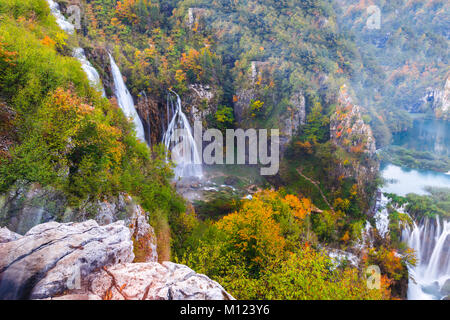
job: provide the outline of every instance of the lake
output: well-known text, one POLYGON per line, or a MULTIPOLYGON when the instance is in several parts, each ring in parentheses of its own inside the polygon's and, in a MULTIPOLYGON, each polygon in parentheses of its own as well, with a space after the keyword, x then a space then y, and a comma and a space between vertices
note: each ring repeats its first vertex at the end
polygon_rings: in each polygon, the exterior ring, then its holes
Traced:
POLYGON ((427 151, 437 155, 446 156, 450 156, 450 122, 441 120, 414 119, 412 128, 404 132, 394 134, 392 144, 398 146, 419 151, 427 151))
MULTIPOLYGON (((413 127, 406 131, 394 135, 392 144, 398 146, 419 151, 427 151, 442 156, 450 156, 450 122, 441 120, 434 120, 416 119, 413 123, 413 127)), ((445 187, 450 188, 450 174, 447 174, 429 170, 411 169, 394 165, 386 162, 381 164, 381 175, 387 182, 382 189, 383 192, 394 193, 403 196, 409 193, 414 193, 423 195, 429 193, 424 189, 427 187, 445 187)))

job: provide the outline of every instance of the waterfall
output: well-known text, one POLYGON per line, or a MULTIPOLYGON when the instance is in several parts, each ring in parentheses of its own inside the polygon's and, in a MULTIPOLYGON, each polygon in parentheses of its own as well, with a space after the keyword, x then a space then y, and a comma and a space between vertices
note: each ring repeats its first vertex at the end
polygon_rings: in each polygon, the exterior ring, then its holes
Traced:
POLYGON ((382 194, 381 193, 381 198, 377 201, 376 212, 374 217, 376 225, 377 230, 381 237, 385 237, 389 230, 389 212, 387 206, 389 202, 389 199, 382 194))
POLYGON ((414 223, 412 228, 407 227, 403 230, 402 239, 411 248, 415 250, 418 264, 414 267, 409 267, 410 278, 408 288, 408 299, 412 300, 433 299, 442 299, 447 293, 442 292, 443 287, 446 282, 450 281, 450 221, 446 220, 441 221, 439 218, 433 219, 426 218, 422 220, 420 224, 414 223))
POLYGON ((75 29, 74 25, 69 22, 62 14, 59 8, 59 4, 52 0, 46 0, 49 5, 51 12, 56 19, 57 24, 59 25, 62 30, 69 34, 73 34, 75 30, 75 29))
POLYGON ((105 91, 101 83, 100 77, 97 71, 87 59, 82 48, 74 48, 72 53, 73 57, 77 58, 80 62, 84 71, 85 72, 92 87, 93 87, 102 92, 103 97, 106 97, 105 91))
POLYGON ((115 92, 114 92, 118 102, 119 106, 127 118, 131 118, 134 124, 137 138, 143 142, 145 142, 145 138, 144 129, 143 125, 135 108, 134 104, 133 99, 126 86, 123 80, 122 75, 111 54, 109 54, 111 66, 112 74, 114 82, 115 92))
MULTIPOLYGON (((82 68, 86 74, 91 85, 93 87, 100 91, 104 97, 106 97, 104 89, 101 83, 100 77, 97 71, 88 60, 85 55, 83 49, 78 47, 73 49, 72 56, 76 58, 81 62, 82 68)), ((73 34, 75 30, 74 25, 69 22, 62 14, 59 8, 59 4, 52 0, 47 0, 52 14, 56 19, 57 24, 59 25, 62 30, 69 34, 73 34)))
POLYGON ((176 165, 175 170, 175 178, 191 177, 202 178, 203 172, 201 165, 201 156, 192 134, 192 129, 186 116, 183 112, 181 106, 181 100, 178 94, 172 91, 168 94, 166 110, 168 120, 172 114, 171 120, 168 124, 167 129, 163 137, 163 142, 166 147, 172 153, 172 159, 176 165), (182 138, 182 142, 175 144, 179 139, 180 135, 182 138), (173 96, 177 97, 176 98, 175 102, 173 96))

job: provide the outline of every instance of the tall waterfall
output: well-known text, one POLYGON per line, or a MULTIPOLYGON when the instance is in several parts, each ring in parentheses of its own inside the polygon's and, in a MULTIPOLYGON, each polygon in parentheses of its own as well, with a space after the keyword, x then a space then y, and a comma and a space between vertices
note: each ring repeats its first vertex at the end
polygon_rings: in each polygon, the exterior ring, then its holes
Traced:
POLYGON ((72 53, 73 57, 77 58, 80 62, 84 71, 85 72, 92 87, 93 87, 100 91, 105 98, 106 96, 105 91, 101 83, 100 77, 97 71, 88 60, 86 57, 82 48, 74 48, 72 53))
POLYGON ((131 118, 134 124, 137 138, 143 142, 145 142, 145 138, 144 129, 143 125, 135 108, 133 99, 126 86, 123 80, 122 75, 111 54, 109 54, 111 66, 112 74, 114 82, 115 92, 114 92, 118 102, 119 106, 125 115, 129 118, 131 118))
POLYGON ((172 91, 168 94, 166 110, 168 122, 166 131, 163 137, 163 142, 167 149, 171 151, 172 159, 176 163, 175 176, 177 178, 191 177, 202 178, 203 174, 201 163, 201 156, 192 133, 192 129, 186 116, 183 112, 181 106, 181 100, 178 94, 172 91), (182 142, 177 143, 180 137, 182 138, 182 142), (176 99, 174 102, 174 95, 176 99))
POLYGON ((68 21, 67 20, 62 14, 59 8, 59 4, 52 0, 46 0, 49 5, 51 12, 56 19, 57 24, 59 25, 62 30, 69 34, 73 34, 75 30, 75 28, 73 24, 68 21))
POLYGON ((450 221, 446 220, 441 221, 439 218, 431 219, 426 218, 418 226, 415 222, 413 228, 406 228, 403 232, 402 237, 409 247, 415 250, 417 259, 417 266, 409 268, 410 278, 408 288, 408 300, 441 299, 446 293, 441 292, 445 283, 450 281, 450 221))

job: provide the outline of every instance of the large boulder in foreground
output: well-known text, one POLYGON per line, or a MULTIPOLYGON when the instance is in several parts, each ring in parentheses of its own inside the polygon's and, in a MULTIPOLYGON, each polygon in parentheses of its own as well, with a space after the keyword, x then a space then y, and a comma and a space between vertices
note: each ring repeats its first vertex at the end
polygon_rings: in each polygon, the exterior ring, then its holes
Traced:
MULTIPOLYGON (((130 228, 135 250, 135 262, 154 262, 158 261, 155 232, 149 223, 149 213, 144 211, 142 207, 129 195, 123 193, 100 200, 92 200, 74 208, 70 207, 64 194, 50 187, 43 187, 38 184, 30 184, 23 182, 19 182, 5 193, 0 195, 0 226, 6 226, 8 231, 23 235, 32 228, 40 224, 54 221, 62 223, 75 222, 81 222, 94 219, 101 226, 108 225, 117 221, 123 220, 126 226, 130 228)), ((10 235, 1 228, 0 233, 0 243, 4 242, 10 235)))
POLYGON ((0 244, 3 243, 5 243, 19 239, 22 236, 9 230, 8 228, 4 227, 2 228, 0 228, 0 244))
POLYGON ((98 273, 92 275, 92 280, 89 287, 91 296, 101 297, 102 299, 125 300, 233 300, 234 298, 229 294, 216 282, 204 275, 198 274, 186 266, 169 262, 159 263, 151 262, 147 263, 120 264, 109 268, 105 268, 98 273))
POLYGON ((134 258, 132 241, 130 231, 122 220, 106 226, 99 226, 93 219, 80 223, 71 223, 63 224, 52 222, 38 225, 27 232, 24 236, 12 241, 0 244, 0 299, 40 299, 62 294, 66 291, 81 285, 79 280, 105 266, 110 266, 120 263, 132 262, 134 258))
MULTIPOLYGON (((160 264, 156 262, 132 263, 135 259, 133 241, 137 236, 136 229, 129 229, 122 220, 105 226, 100 226, 95 220, 89 220, 84 222, 63 224, 51 222, 35 226, 23 236, 11 232, 5 228, 0 228, 0 237, 5 240, 0 245, 0 299, 48 299, 71 300, 98 300, 102 299, 125 300, 152 300, 156 299, 203 300, 234 299, 219 284, 204 275, 198 274, 186 266, 167 262, 160 264)), ((138 219, 133 223, 139 223, 138 219)))

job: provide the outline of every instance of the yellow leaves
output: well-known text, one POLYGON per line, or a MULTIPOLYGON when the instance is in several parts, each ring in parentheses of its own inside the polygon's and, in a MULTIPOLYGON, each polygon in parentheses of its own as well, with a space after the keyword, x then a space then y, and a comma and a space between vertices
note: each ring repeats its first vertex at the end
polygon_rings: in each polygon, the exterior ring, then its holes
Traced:
POLYGON ((348 242, 350 240, 350 236, 348 231, 346 231, 346 232, 342 238, 340 239, 344 242, 348 242))
POLYGON ((115 17, 114 16, 111 20, 111 25, 114 26, 118 26, 120 24, 119 20, 115 17))
POLYGON ((284 199, 284 202, 288 204, 291 208, 294 215, 296 217, 302 220, 308 215, 311 213, 312 209, 312 204, 310 199, 304 198, 300 199, 297 197, 293 195, 286 195, 284 199))
POLYGON ((64 32, 57 32, 54 38, 55 41, 57 46, 61 48, 62 47, 66 45, 66 41, 68 37, 68 35, 64 32))
POLYGON ((186 75, 184 71, 182 70, 176 70, 175 79, 179 84, 185 83, 187 79, 186 80, 186 75))
POLYGON ((241 210, 225 217, 216 224, 218 228, 227 234, 233 247, 240 253, 248 257, 254 263, 259 265, 270 257, 274 257, 281 254, 285 245, 285 241, 281 234, 281 228, 274 219, 273 215, 274 213, 270 206, 257 196, 251 201, 244 202, 241 210))

